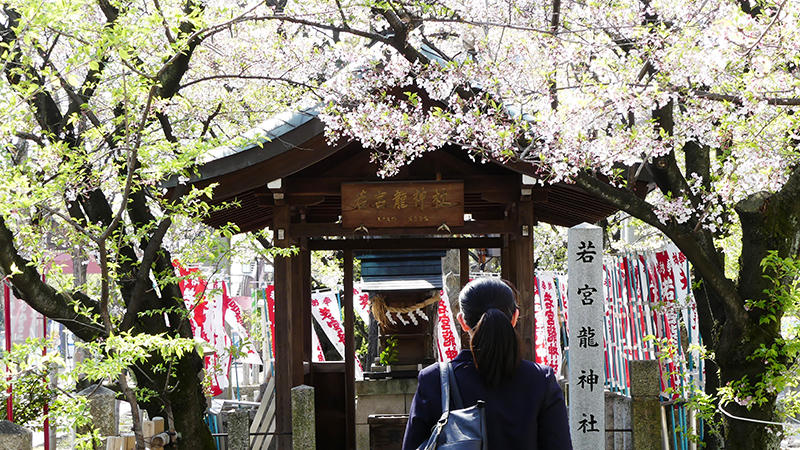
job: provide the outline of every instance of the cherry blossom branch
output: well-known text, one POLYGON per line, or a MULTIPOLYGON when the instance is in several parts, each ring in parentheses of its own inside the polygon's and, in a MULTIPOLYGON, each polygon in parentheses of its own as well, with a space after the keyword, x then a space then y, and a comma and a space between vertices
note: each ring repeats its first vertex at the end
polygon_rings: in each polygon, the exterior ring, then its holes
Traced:
MULTIPOLYGON (((200 134, 201 139, 206 133, 210 130, 210 126, 213 119, 218 115, 221 110, 223 103, 219 102, 217 106, 213 112, 209 115, 207 119, 202 122, 203 128, 200 134)), ((214 134, 212 131, 212 137, 214 134)))
POLYGON ((165 36, 167 40, 170 44, 174 44, 176 42, 170 31, 164 14, 161 7, 159 0, 153 0, 154 5, 161 19, 161 22, 165 32, 165 36))
MULTIPOLYGON (((220 74, 201 77, 187 82, 179 86, 178 90, 183 89, 195 84, 207 81, 223 79, 261 80, 268 81, 278 81, 305 88, 313 92, 317 87, 308 84, 304 82, 293 80, 285 77, 277 76, 256 75, 234 74, 220 74)), ((315 93, 318 97, 322 98, 323 97, 315 93)))
POLYGON ((660 221, 654 212, 652 206, 629 190, 617 188, 605 182, 586 172, 581 172, 574 180, 575 184, 590 193, 658 229, 662 232, 680 248, 698 271, 703 275, 703 279, 711 285, 715 291, 719 293, 728 314, 736 324, 745 324, 747 319, 743 304, 734 284, 724 276, 724 268, 712 259, 713 254, 709 254, 699 243, 691 229, 674 223, 666 224, 660 221))
POLYGON ((743 56, 749 55, 754 49, 763 39, 769 31, 778 20, 781 13, 784 7, 788 0, 783 0, 771 21, 763 31, 755 42, 750 46, 746 52, 744 52, 743 56))
MULTIPOLYGON (((561 4, 561 0, 553 0, 551 22, 550 20, 551 33, 553 37, 557 36, 558 32, 561 4)), ((551 100, 551 107, 554 111, 558 106, 558 94, 555 70, 549 81, 549 92, 551 100)))
POLYGON ((178 139, 174 136, 172 126, 168 116, 163 112, 159 111, 155 113, 155 114, 160 124, 165 137, 167 141, 174 144, 178 144, 178 139))
POLYGON ((335 0, 342 22, 344 28, 349 29, 350 27, 347 22, 347 20, 342 7, 340 0, 335 0))
MULTIPOLYGON (((706 90, 694 89, 690 89, 675 87, 674 90, 678 92, 687 92, 700 98, 708 100, 728 102, 740 105, 744 104, 747 98, 741 95, 714 93, 706 90)), ((759 101, 763 101, 772 106, 800 106, 800 97, 756 97, 755 100, 759 101)))

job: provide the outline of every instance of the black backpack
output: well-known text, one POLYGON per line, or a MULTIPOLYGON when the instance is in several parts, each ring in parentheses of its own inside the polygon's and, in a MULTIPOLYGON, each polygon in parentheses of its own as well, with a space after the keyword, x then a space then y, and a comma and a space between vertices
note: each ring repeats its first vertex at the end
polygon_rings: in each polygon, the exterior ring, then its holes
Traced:
POLYGON ((448 449, 471 450, 488 450, 488 446, 486 429, 485 404, 481 399, 475 406, 464 408, 453 371, 450 363, 439 362, 442 397, 442 415, 434 427, 428 440, 420 446, 417 450, 448 449), (450 410, 450 397, 452 393, 454 409, 450 410))

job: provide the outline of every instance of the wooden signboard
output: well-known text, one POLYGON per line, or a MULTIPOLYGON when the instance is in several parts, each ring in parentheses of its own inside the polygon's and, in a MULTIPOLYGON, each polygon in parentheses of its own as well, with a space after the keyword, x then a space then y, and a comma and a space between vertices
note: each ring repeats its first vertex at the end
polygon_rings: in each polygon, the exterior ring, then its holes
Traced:
POLYGON ((444 224, 448 227, 463 226, 464 202, 464 190, 463 181, 420 181, 410 182, 343 183, 341 187, 342 209, 342 225, 347 228, 356 228, 362 226, 369 228, 404 227, 430 227, 437 228, 444 224))

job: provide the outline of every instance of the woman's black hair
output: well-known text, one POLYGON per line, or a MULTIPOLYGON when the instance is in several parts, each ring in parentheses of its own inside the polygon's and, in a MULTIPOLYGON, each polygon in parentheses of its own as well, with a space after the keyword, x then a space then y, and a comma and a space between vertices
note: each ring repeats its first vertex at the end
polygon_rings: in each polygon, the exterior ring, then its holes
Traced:
POLYGON ((464 321, 472 330, 470 344, 474 362, 479 373, 485 384, 490 387, 496 386, 512 376, 520 362, 519 345, 518 338, 510 321, 517 309, 516 292, 510 284, 498 278, 486 278, 474 279, 461 290, 459 297, 460 310, 464 315, 464 321))

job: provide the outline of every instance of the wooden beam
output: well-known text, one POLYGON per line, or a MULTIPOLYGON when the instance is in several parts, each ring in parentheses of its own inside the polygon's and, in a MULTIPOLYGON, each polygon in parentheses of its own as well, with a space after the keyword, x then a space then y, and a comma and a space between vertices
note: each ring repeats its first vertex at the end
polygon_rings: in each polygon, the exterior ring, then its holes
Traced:
MULTIPOLYGON (((371 181, 380 182, 381 178, 369 179, 362 177, 346 177, 342 176, 332 177, 289 177, 285 179, 287 195, 308 196, 341 196, 341 184, 351 182, 367 182, 371 181)), ((465 194, 476 193, 500 193, 510 196, 519 196, 520 183, 518 174, 510 175, 483 175, 455 176, 444 180, 459 181, 464 181, 464 190, 465 194)), ((415 180, 403 179, 403 181, 426 181, 424 180, 415 180)), ((513 198, 506 198, 503 200, 517 200, 513 198)))
POLYGON ((343 257, 344 267, 343 293, 345 340, 345 396, 346 442, 346 448, 351 450, 355 448, 355 374, 354 345, 353 277, 353 251, 345 248, 343 257))
POLYGON ((462 248, 466 249, 473 248, 498 248, 502 246, 502 238, 435 238, 410 238, 364 239, 308 240, 309 250, 387 250, 450 249, 462 248))
POLYGON ((515 222, 504 220, 465 221, 464 226, 451 226, 449 231, 432 228, 384 228, 369 230, 365 234, 362 229, 357 232, 353 229, 343 228, 341 224, 327 223, 301 223, 293 224, 292 229, 293 237, 309 237, 340 236, 351 237, 373 233, 377 235, 435 235, 447 237, 454 234, 459 235, 469 234, 474 235, 497 234, 515 231, 516 226, 515 222))

